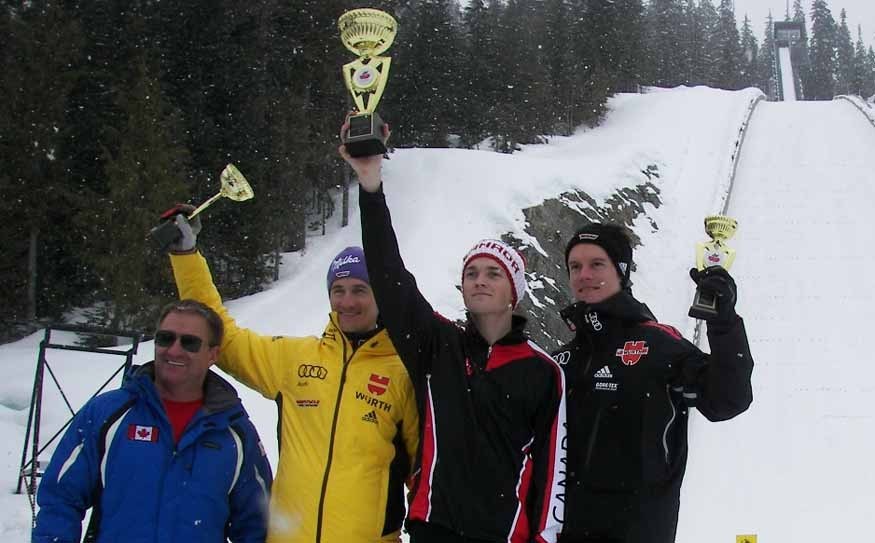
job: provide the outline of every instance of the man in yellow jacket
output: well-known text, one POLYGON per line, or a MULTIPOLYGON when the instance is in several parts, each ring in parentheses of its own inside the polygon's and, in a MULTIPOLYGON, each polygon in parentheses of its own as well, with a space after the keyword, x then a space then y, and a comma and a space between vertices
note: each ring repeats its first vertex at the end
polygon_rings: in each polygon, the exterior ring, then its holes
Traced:
POLYGON ((271 498, 271 515, 267 543, 362 543, 400 541, 400 529, 405 513, 403 483, 408 476, 418 448, 418 415, 411 381, 388 336, 377 320, 378 310, 371 290, 362 248, 347 247, 330 264, 327 281, 332 312, 321 337, 269 337, 238 326, 223 305, 205 260, 196 249, 197 218, 190 225, 182 212, 173 219, 182 235, 170 248, 173 271, 180 297, 197 299, 217 311, 222 318, 226 331, 217 365, 264 396, 277 402, 279 409, 279 460, 271 498))

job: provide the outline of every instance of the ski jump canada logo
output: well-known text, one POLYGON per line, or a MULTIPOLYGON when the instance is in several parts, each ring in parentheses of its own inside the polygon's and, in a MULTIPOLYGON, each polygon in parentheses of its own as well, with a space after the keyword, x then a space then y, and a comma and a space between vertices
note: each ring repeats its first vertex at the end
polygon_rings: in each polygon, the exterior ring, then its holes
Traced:
POLYGON ((644 355, 648 354, 649 350, 645 341, 626 341, 623 347, 616 351, 616 356, 620 357, 623 364, 627 366, 632 366, 638 363, 644 355))

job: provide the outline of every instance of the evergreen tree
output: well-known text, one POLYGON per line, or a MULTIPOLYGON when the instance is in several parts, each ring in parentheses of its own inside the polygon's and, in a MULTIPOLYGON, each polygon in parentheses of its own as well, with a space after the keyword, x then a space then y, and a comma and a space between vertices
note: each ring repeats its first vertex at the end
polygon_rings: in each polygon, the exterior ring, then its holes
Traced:
MULTIPOLYGON (((465 38, 461 71, 461 96, 453 89, 445 88, 441 92, 452 92, 456 94, 462 132, 462 143, 469 147, 479 143, 492 133, 492 120, 496 118, 498 107, 505 87, 499 70, 501 54, 498 44, 499 22, 501 17, 502 5, 499 1, 472 0, 465 9, 463 18, 465 31, 465 38)), ((551 61, 562 64, 561 49, 550 55, 551 61)))
POLYGON ((538 143, 543 135, 552 133, 550 95, 551 90, 546 59, 546 12, 543 0, 510 0, 505 9, 500 23, 502 31, 499 37, 499 48, 502 52, 499 69, 504 76, 505 90, 500 103, 496 125, 495 148, 502 152, 513 152, 521 144, 538 143))
POLYGON ((719 59, 721 47, 720 42, 720 14, 717 8, 712 4, 710 0, 702 0, 699 11, 706 37, 706 41, 705 45, 707 52, 703 59, 707 63, 703 65, 703 79, 707 85, 718 88, 721 75, 718 71, 719 59))
POLYGON ((393 81, 393 94, 399 107, 394 110, 396 121, 394 125, 400 144, 433 147, 447 147, 449 134, 461 123, 454 89, 460 89, 462 70, 462 36, 456 3, 448 0, 423 0, 413 5, 400 23, 399 46, 396 75, 393 81))
POLYGON ((611 67, 604 65, 604 57, 598 35, 603 35, 603 27, 611 25, 609 14, 604 12, 597 17, 590 17, 590 3, 578 1, 569 3, 568 20, 572 22, 570 26, 568 46, 571 61, 566 74, 566 82, 560 93, 566 98, 567 109, 562 116, 563 123, 571 132, 580 124, 595 125, 604 112, 607 99, 617 82, 616 75, 611 72, 611 67))
POLYGON ((636 92, 642 79, 642 64, 644 53, 643 30, 643 22, 644 10, 641 0, 617 0, 613 3, 615 7, 615 18, 613 23, 618 27, 616 43, 612 46, 616 49, 613 54, 614 64, 607 66, 614 74, 616 90, 624 92, 636 92))
POLYGON ((827 5, 824 0, 814 0, 811 13, 812 25, 812 32, 809 49, 811 65, 807 91, 807 98, 814 100, 831 100, 835 94, 836 52, 838 44, 837 26, 827 5))
POLYGON ((646 20, 647 24, 648 64, 650 68, 649 80, 654 85, 664 87, 673 87, 684 83, 687 75, 684 70, 683 61, 683 55, 678 54, 681 49, 681 36, 677 30, 684 27, 683 16, 683 7, 679 0, 652 0, 648 5, 646 20))
POLYGON ((631 59, 621 55, 623 41, 628 37, 624 33, 623 21, 619 10, 620 6, 615 2, 592 2, 587 5, 585 19, 588 39, 587 48, 587 57, 605 73, 607 86, 606 93, 611 94, 616 83, 612 76, 627 68, 621 64, 630 63, 631 59))
POLYGON ((764 33, 763 44, 759 51, 757 79, 757 84, 772 100, 777 94, 777 81, 774 30, 774 20, 770 11, 766 20, 764 33))
POLYGON ((793 56, 794 68, 800 80, 801 84, 800 94, 796 98, 803 99, 811 94, 809 92, 811 73, 811 65, 809 47, 808 27, 804 8, 801 0, 794 0, 792 11, 791 21, 801 23, 801 37, 797 45, 799 53, 793 56))
POLYGON ((688 57, 686 83, 692 85, 708 85, 713 83, 712 71, 714 52, 712 45, 714 33, 718 18, 717 12, 710 0, 701 0, 698 4, 693 0, 687 0, 684 6, 685 17, 688 21, 687 39, 684 45, 688 57))
MULTIPOLYGON (((276 0, 274 7, 276 15, 268 19, 263 48, 270 61, 266 69, 271 78, 265 82, 271 100, 266 104, 267 110, 270 166, 265 175, 273 184, 267 191, 262 190, 269 201, 265 215, 272 221, 268 228, 278 233, 274 247, 278 251, 292 251, 304 249, 306 243, 308 194, 318 183, 304 176, 304 163, 316 161, 325 164, 326 169, 334 173, 333 179, 343 181, 344 195, 348 199, 348 187, 340 172, 341 167, 332 152, 336 142, 330 121, 340 119, 340 114, 323 114, 327 121, 321 127, 315 126, 312 120, 313 114, 305 97, 306 85, 299 76, 303 61, 298 54, 302 46, 295 23, 295 7, 280 0, 276 0), (317 128, 323 129, 318 140, 313 137, 317 128)), ((337 75, 338 66, 321 66, 323 86, 333 85, 325 98, 325 107, 338 107, 339 113, 348 99, 345 86, 330 75, 337 75)), ((340 221, 348 221, 348 207, 340 221)), ((335 45, 335 51, 342 51, 342 47, 335 45)), ((388 89, 393 75, 390 70, 388 89)), ((332 180, 329 174, 325 181, 332 180)))
MULTIPOLYGON (((246 161, 246 173, 258 190, 257 199, 242 208, 235 207, 235 211, 244 212, 251 234, 245 229, 238 233, 254 242, 247 243, 248 251, 261 255, 273 254, 271 265, 276 269, 280 252, 303 249, 305 245, 307 184, 304 172, 305 163, 315 158, 310 139, 313 130, 308 114, 309 103, 304 98, 304 86, 296 75, 309 67, 303 55, 296 54, 304 47, 294 25, 294 18, 301 13, 299 8, 278 0, 268 0, 251 13, 253 30, 244 53, 237 57, 251 70, 247 83, 249 98, 242 101, 241 115, 250 137, 246 138, 240 151, 241 158, 246 161), (250 220, 257 215, 258 221, 250 220)), ((240 272, 248 277, 262 278, 265 270, 259 268, 240 272)), ((337 99, 334 118, 338 120, 342 111, 342 101, 337 99)), ((244 286, 248 291, 260 287, 260 279, 244 286)), ((336 87, 342 87, 337 76, 334 81, 336 87)), ((327 151, 327 146, 315 145, 321 150, 327 151)))
MULTIPOLYGON (((306 144, 297 146, 296 160, 302 170, 303 193, 308 195, 308 212, 319 217, 309 226, 324 230, 326 221, 333 211, 332 191, 338 186, 342 187, 345 199, 349 188, 345 164, 336 156, 337 127, 342 120, 342 112, 350 110, 354 104, 341 78, 341 66, 355 60, 356 56, 342 45, 336 21, 344 11, 362 6, 347 0, 281 0, 277 4, 287 6, 281 34, 299 43, 298 47, 290 51, 286 62, 291 71, 292 91, 305 103, 301 113, 308 118, 308 125, 300 131, 300 137, 306 137, 306 144)), ((397 95, 399 76, 403 70, 399 63, 402 42, 400 34, 385 55, 392 58, 385 92, 376 110, 394 129, 402 120, 394 106, 397 95)), ((391 0, 378 0, 368 5, 394 15, 402 33, 410 26, 397 13, 398 2, 391 0)), ((306 213, 291 216, 289 209, 286 216, 300 237, 290 248, 303 248, 306 213)), ((394 134, 392 142, 403 143, 401 134, 394 134)), ((340 218, 341 225, 346 220, 345 215, 340 218)))
POLYGON ((840 13, 840 21, 837 33, 836 68, 836 94, 847 94, 851 93, 852 83, 854 72, 854 48, 847 22, 847 13, 843 8, 840 13))
POLYGON ((867 96, 871 98, 875 95, 875 50, 871 45, 868 50, 867 59, 867 63, 866 61, 867 68, 865 72, 869 74, 866 78, 866 83, 864 83, 863 92, 863 96, 867 96))
POLYGON ((801 0, 794 0, 792 9, 792 13, 788 21, 802 23, 802 30, 801 41, 807 44, 808 40, 808 28, 806 22, 806 17, 804 8, 801 0))
POLYGON ((0 29, 4 38, 0 51, 0 153, 4 165, 0 174, 0 206, 4 219, 0 234, 4 257, 0 269, 0 280, 4 285, 0 298, 3 308, 2 320, 56 317, 78 297, 77 287, 82 284, 81 264, 76 253, 70 210, 75 207, 75 187, 70 184, 67 172, 71 165, 66 149, 72 133, 64 116, 77 72, 74 66, 81 52, 81 29, 61 5, 51 2, 35 1, 13 6, 7 5, 0 16, 0 29))
POLYGON ((760 87, 759 76, 760 72, 759 65, 759 46, 752 29, 749 17, 745 15, 742 28, 740 40, 742 52, 742 68, 740 82, 742 87, 760 87))
POLYGON ((546 38, 544 59, 553 101, 549 104, 552 129, 561 134, 570 134, 574 129, 574 115, 577 79, 577 75, 574 70, 578 60, 574 55, 581 52, 572 47, 576 33, 574 15, 583 18, 581 5, 572 3, 567 0, 546 0, 545 5, 545 26, 546 38), (580 9, 580 13, 575 12, 580 9))
POLYGON ((875 75, 868 68, 866 47, 863 40, 861 27, 858 24, 858 36, 855 45, 852 73, 849 93, 858 95, 865 98, 870 96, 872 93, 870 89, 875 83, 875 75))
POLYGON ((739 35, 736 22, 732 0, 721 0, 718 10, 719 19, 715 33, 715 46, 716 56, 714 65, 715 85, 719 88, 733 90, 741 87, 741 77, 743 61, 739 35))
POLYGON ((173 112, 163 95, 154 68, 150 70, 144 56, 137 64, 134 79, 125 93, 119 93, 119 110, 126 114, 128 120, 122 130, 113 135, 119 143, 115 150, 106 149, 106 174, 110 183, 108 193, 95 203, 94 208, 80 217, 80 228, 88 232, 92 245, 87 257, 92 268, 99 275, 105 303, 91 315, 91 322, 117 329, 141 329, 150 327, 163 303, 174 294, 168 268, 153 243, 144 236, 155 223, 156 210, 164 209, 171 202, 185 200, 185 184, 179 172, 185 172, 188 153, 182 142, 181 125, 178 112, 173 112))

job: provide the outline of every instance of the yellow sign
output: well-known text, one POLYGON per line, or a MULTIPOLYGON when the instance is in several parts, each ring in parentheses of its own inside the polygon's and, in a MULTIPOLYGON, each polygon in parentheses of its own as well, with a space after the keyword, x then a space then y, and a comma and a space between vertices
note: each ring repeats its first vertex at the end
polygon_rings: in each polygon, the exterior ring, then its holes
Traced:
POLYGON ((757 543, 757 536, 755 535, 737 535, 736 538, 736 543, 757 543))

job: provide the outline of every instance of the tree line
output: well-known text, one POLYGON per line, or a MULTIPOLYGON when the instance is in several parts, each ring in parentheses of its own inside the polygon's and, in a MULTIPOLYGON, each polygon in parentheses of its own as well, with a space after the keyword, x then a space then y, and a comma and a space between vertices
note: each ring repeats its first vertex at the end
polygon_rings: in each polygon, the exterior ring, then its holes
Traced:
MULTIPOLYGON (((88 323, 116 328, 149 328, 161 303, 175 295, 166 260, 147 235, 162 211, 176 202, 200 203, 219 191, 219 173, 227 163, 235 163, 250 180, 257 197, 244 203, 222 202, 204 214, 206 225, 198 244, 210 257, 219 289, 231 298, 255 292, 276 275, 282 253, 304 249, 308 233, 324 231, 327 220, 347 221, 349 175, 336 156, 337 127, 352 103, 341 80, 340 67, 355 58, 340 42, 336 21, 340 14, 363 4, 349 0, 190 0, 182 3, 151 0, 34 0, 25 3, 2 0, 0 15, 0 159, 0 204, 5 219, 0 225, 2 301, 0 336, 24 330, 15 323, 57 320, 83 306, 88 323)), ((731 0, 689 0, 471 0, 462 7, 457 0, 373 0, 366 5, 392 13, 399 23, 388 86, 378 110, 392 125, 394 146, 487 148, 508 153, 552 135, 569 134, 578 126, 598 124, 610 95, 651 86, 704 85, 730 90, 756 86, 768 93, 776 84, 772 18, 755 23, 744 17, 740 27, 731 0)), ((809 60, 802 75, 804 97, 830 100, 834 94, 875 95, 875 54, 858 27, 853 44, 844 10, 837 24, 824 0, 813 1, 803 45, 809 60)), ((808 22, 801 0, 782 19, 808 22)))

